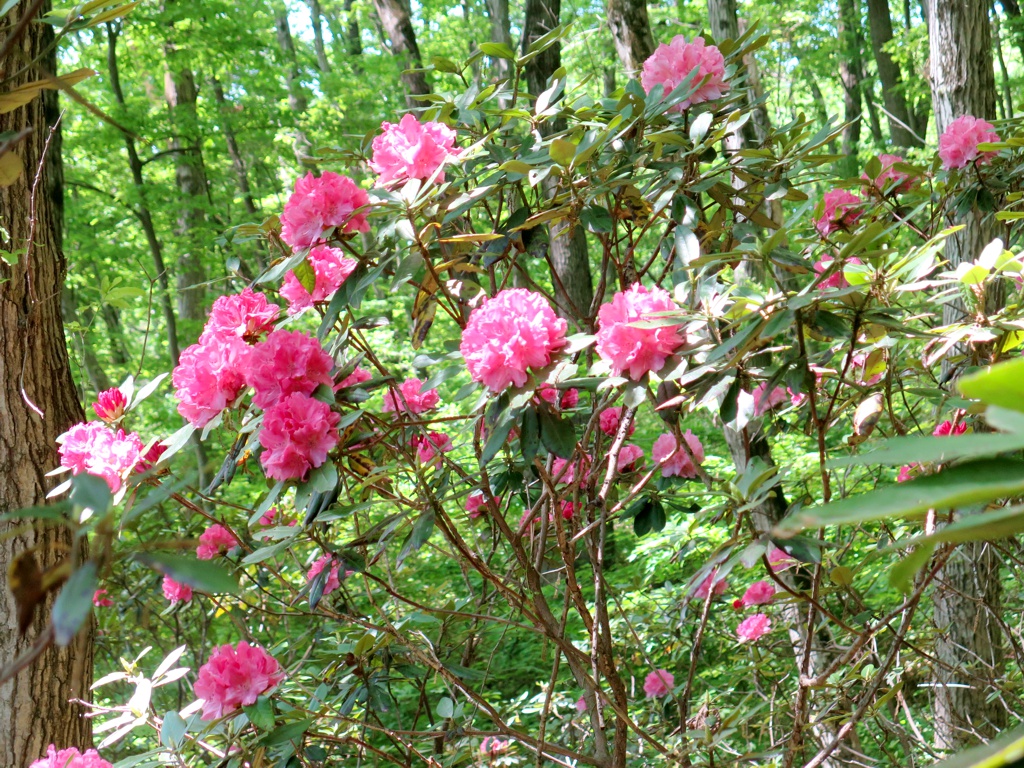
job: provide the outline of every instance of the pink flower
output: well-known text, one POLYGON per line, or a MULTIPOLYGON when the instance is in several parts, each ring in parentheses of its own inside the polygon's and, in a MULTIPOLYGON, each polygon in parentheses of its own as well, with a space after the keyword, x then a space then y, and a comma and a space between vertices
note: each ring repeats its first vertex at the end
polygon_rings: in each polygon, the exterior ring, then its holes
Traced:
POLYGON ((523 289, 505 289, 472 311, 462 337, 460 348, 472 379, 481 382, 493 392, 500 392, 511 384, 520 387, 526 382, 528 369, 541 369, 550 364, 553 354, 565 346, 566 320, 557 317, 542 295, 523 289))
POLYGON ((192 599, 193 591, 189 585, 182 584, 165 575, 163 580, 162 587, 164 596, 171 604, 175 604, 179 602, 188 602, 192 599))
POLYGON ((554 408, 562 410, 570 409, 576 406, 579 400, 579 393, 576 388, 572 388, 562 391, 548 384, 544 384, 537 391, 538 396, 547 403, 551 404, 554 408))
POLYGON ((979 153, 978 148, 979 143, 998 143, 1002 140, 994 131, 994 126, 986 121, 970 115, 963 115, 952 122, 940 137, 938 153, 942 161, 942 167, 946 170, 963 168, 975 161, 984 164, 989 163, 998 154, 995 152, 979 153))
POLYGON ((774 387, 770 393, 767 392, 767 382, 763 382, 753 391, 754 407, 754 416, 759 417, 769 410, 773 410, 779 405, 785 402, 788 398, 786 390, 780 387, 774 387))
POLYGON ((845 230, 851 228, 864 213, 859 207, 864 202, 860 197, 843 189, 834 189, 824 194, 824 205, 822 217, 815 221, 815 227, 821 236, 825 237, 833 232, 841 229, 845 230))
POLYGON ((758 613, 751 616, 742 621, 735 630, 740 642, 753 642, 757 640, 771 629, 771 622, 768 616, 762 613, 758 613))
POLYGON ((778 547, 772 547, 767 554, 767 558, 773 572, 778 572, 783 571, 798 564, 799 561, 778 547))
MULTIPOLYGON (((677 476, 684 478, 694 478, 698 476, 694 462, 686 452, 680 448, 675 437, 672 433, 665 433, 658 437, 652 448, 652 457, 656 463, 660 463, 663 477, 677 476)), ((683 437, 697 465, 701 464, 705 457, 703 446, 698 438, 688 429, 683 437)))
POLYGON ((882 154, 878 157, 883 169, 875 179, 870 179, 866 173, 862 174, 861 178, 871 183, 879 190, 885 191, 891 184, 890 194, 901 194, 910 190, 913 186, 915 180, 908 174, 894 169, 894 164, 906 162, 901 155, 882 154))
POLYGON ((281 296, 289 301, 288 314, 293 316, 317 303, 328 301, 358 266, 358 260, 346 257, 341 249, 325 246, 317 246, 310 250, 306 260, 312 269, 315 277, 314 288, 311 294, 291 270, 286 274, 280 292, 281 296))
POLYGON ((583 712, 587 711, 587 706, 586 701, 584 696, 582 696, 576 701, 575 705, 577 712, 582 714, 583 712))
POLYGON ((965 433, 967 428, 966 422, 959 423, 954 427, 953 423, 948 419, 937 426, 933 431, 933 436, 942 436, 961 435, 965 433))
POLYGON ((726 590, 728 586, 727 581, 725 577, 718 577, 718 569, 714 568, 697 587, 693 593, 690 599, 701 602, 706 601, 710 593, 714 597, 720 597, 726 590))
POLYGON ((268 527, 273 526, 278 513, 278 508, 275 506, 269 509, 261 516, 257 522, 259 526, 268 527))
POLYGON ((266 295, 247 287, 239 294, 222 296, 216 299, 212 307, 200 341, 201 343, 213 337, 236 337, 253 344, 264 334, 272 331, 280 312, 280 307, 268 301, 266 295))
MULTIPOLYGON (((612 407, 604 409, 599 416, 599 427, 602 432, 610 437, 615 437, 619 428, 621 420, 625 412, 625 406, 621 407, 612 407)), ((634 419, 628 427, 626 435, 628 437, 632 435, 636 426, 634 419)))
POLYGON ((318 385, 332 386, 331 371, 333 367, 333 360, 316 339, 299 331, 276 330, 253 349, 246 375, 246 383, 254 388, 253 404, 261 408, 267 409, 293 394, 311 395, 318 385))
MULTIPOLYGON (((849 283, 846 279, 842 267, 827 278, 821 281, 818 285, 818 289, 823 291, 830 288, 837 289, 849 287, 849 283)), ((830 256, 826 256, 814 263, 813 268, 816 274, 820 275, 830 268, 833 258, 830 256)), ((845 262, 849 264, 863 264, 857 257, 851 257, 845 262)))
POLYGON ((417 378, 409 378, 400 385, 401 396, 392 390, 387 391, 383 397, 383 412, 407 412, 411 414, 420 414, 435 408, 439 402, 439 396, 436 389, 422 390, 423 382, 417 378))
POLYGON ((486 737, 481 741, 480 751, 485 754, 492 755, 496 755, 507 751, 509 747, 509 741, 501 739, 497 737, 486 737))
POLYGON ((704 38, 697 38, 691 43, 679 34, 668 44, 660 44, 655 51, 644 63, 641 75, 641 83, 644 89, 649 94, 656 84, 662 84, 666 96, 689 76, 694 69, 698 70, 690 86, 699 86, 689 98, 672 107, 670 111, 680 112, 692 105, 719 98, 730 88, 725 79, 725 60, 718 47, 706 45, 704 38))
POLYGON ((808 399, 807 395, 799 391, 795 392, 789 387, 787 387, 786 391, 789 397, 791 404, 795 407, 799 407, 808 399))
POLYGON ((569 501, 563 501, 561 504, 561 516, 566 520, 571 520, 582 505, 582 504, 569 501))
POLYGON ((358 385, 373 378, 373 374, 362 367, 357 367, 354 371, 337 385, 336 390, 357 386, 358 385))
POLYGON ((84 472, 104 479, 112 492, 116 493, 122 487, 124 474, 134 468, 139 459, 143 445, 137 433, 126 433, 120 429, 115 432, 99 421, 77 424, 57 438, 62 466, 70 468, 74 476, 84 472))
POLYGON ((916 463, 900 466, 896 482, 901 483, 906 482, 912 479, 919 474, 920 465, 916 463))
POLYGON ((585 480, 586 477, 589 473, 591 465, 591 457, 586 454, 571 460, 567 460, 560 458, 555 458, 552 464, 551 475, 553 479, 558 478, 564 468, 569 467, 557 482, 558 484, 571 485, 577 480, 577 472, 579 472, 579 477, 585 480))
POLYGON ((113 601, 107 597, 108 591, 105 589, 99 589, 94 592, 93 601, 94 606, 99 607, 113 607, 113 601))
POLYGON ((635 470, 643 463, 644 453, 643 449, 634 444, 623 444, 618 455, 617 466, 617 471, 623 473, 635 470))
POLYGON ((179 364, 173 371, 172 380, 176 390, 175 395, 178 400, 177 411, 194 427, 204 427, 235 400, 245 384, 245 372, 248 366, 252 348, 238 336, 209 336, 205 341, 188 347, 181 353, 179 364))
POLYGON ((310 173, 296 181, 294 191, 287 202, 281 215, 281 239, 295 249, 305 248, 322 240, 324 228, 337 227, 342 233, 369 232, 369 225, 364 212, 355 213, 370 203, 368 194, 349 178, 326 170, 318 179, 310 173))
POLYGON ((153 468, 167 449, 167 447, 161 443, 154 443, 139 460, 134 467, 134 471, 138 473, 143 473, 153 468))
POLYGON ((768 581, 762 580, 754 583, 749 586, 742 597, 733 603, 733 607, 737 609, 750 606, 766 604, 771 602, 775 593, 775 585, 768 581))
POLYGON ((338 561, 331 555, 324 555, 314 562, 308 571, 306 577, 307 583, 311 583, 329 564, 329 571, 325 581, 322 596, 326 596, 340 588, 339 567, 338 561))
POLYGON ((614 293, 612 301, 601 306, 598 313, 598 328, 596 350, 601 359, 609 363, 615 376, 621 376, 627 372, 631 379, 638 382, 647 372, 657 372, 662 368, 668 356, 685 343, 685 334, 679 324, 668 324, 655 327, 635 327, 637 323, 668 322, 655 314, 678 310, 667 291, 657 287, 649 290, 637 282, 626 291, 614 293))
POLYGON ((421 435, 413 435, 411 443, 416 450, 418 460, 424 464, 439 463, 440 455, 453 449, 453 445, 449 436, 441 432, 429 431, 425 437, 421 435))
MULTIPOLYGON (((396 124, 382 122, 382 134, 374 138, 372 144, 373 156, 368 165, 378 174, 377 185, 383 185, 396 180, 404 180, 412 178, 429 179, 445 164, 459 155, 461 150, 455 146, 456 132, 443 124, 432 121, 420 123, 414 115, 408 113, 396 124)), ((436 182, 441 184, 445 179, 444 171, 437 173, 436 182)))
POLYGON ((213 524, 200 535, 199 542, 196 552, 198 560, 210 560, 221 554, 225 553, 239 544, 237 537, 228 529, 224 526, 219 524, 213 524))
POLYGON ((671 694, 674 684, 674 675, 663 669, 659 669, 647 674, 643 685, 645 694, 648 699, 664 697, 671 694))
POLYGON ((56 749, 55 745, 49 744, 46 757, 36 760, 30 764, 29 768, 113 768, 111 763, 101 758, 97 751, 92 749, 82 753, 75 747, 60 750, 56 749))
MULTIPOLYGON (((476 519, 484 515, 486 510, 487 504, 485 494, 480 490, 475 490, 469 494, 465 503, 465 509, 470 519, 476 519)), ((500 505, 501 501, 500 497, 496 499, 496 503, 500 505)))
POLYGON ((242 707, 254 704, 259 696, 271 690, 283 680, 284 673, 278 662, 261 647, 241 641, 235 646, 227 644, 214 650, 209 659, 200 669, 194 688, 195 695, 204 702, 201 720, 214 720, 231 713, 242 707))
POLYGON ((337 428, 340 418, 327 404, 295 391, 266 410, 258 440, 264 449, 260 460, 267 478, 284 481, 303 478, 309 470, 320 466, 326 461, 328 453, 339 441, 337 428))
POLYGON ((93 409, 99 419, 105 422, 112 423, 118 419, 123 415, 128 404, 127 399, 120 389, 116 388, 112 388, 102 392, 97 395, 97 400, 93 405, 93 409))

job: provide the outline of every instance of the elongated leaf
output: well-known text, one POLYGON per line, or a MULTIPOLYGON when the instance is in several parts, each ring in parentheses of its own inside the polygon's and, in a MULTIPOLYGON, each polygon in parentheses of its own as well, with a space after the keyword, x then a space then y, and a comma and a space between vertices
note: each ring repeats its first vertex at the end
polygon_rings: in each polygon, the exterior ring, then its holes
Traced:
POLYGON ((867 465, 899 466, 912 463, 940 463, 960 459, 976 458, 1020 450, 1024 450, 1024 433, 1018 434, 975 434, 945 437, 935 437, 929 436, 897 438, 882 442, 877 450, 831 460, 828 466, 837 467, 867 465))
POLYGON ((806 529, 837 525, 856 524, 923 513, 929 509, 947 509, 970 504, 983 503, 1024 493, 1024 462, 1006 459, 983 459, 962 464, 936 474, 919 477, 904 483, 883 487, 873 491, 819 507, 804 509, 782 521, 775 531, 783 537, 806 529))
POLYGON ((576 441, 575 433, 572 423, 569 419, 562 418, 545 408, 539 411, 539 421, 541 441, 550 452, 563 459, 570 459, 575 449, 576 441))
POLYGON ((988 744, 971 749, 935 765, 934 768, 1018 768, 1024 760, 1024 729, 1018 729, 988 744))
POLYGON ((986 404, 999 406, 1024 413, 1024 358, 1019 358, 985 368, 979 372, 962 377, 957 384, 961 392, 967 397, 980 400, 986 404))
POLYGON ((87 561, 72 573, 55 601, 51 620, 54 631, 54 642, 61 647, 70 643, 91 613, 93 606, 92 600, 97 584, 97 568, 95 562, 87 561))
POLYGON ((135 560, 181 583, 207 593, 238 594, 238 582, 225 568, 212 562, 199 560, 192 557, 164 553, 151 552, 135 554, 135 560))

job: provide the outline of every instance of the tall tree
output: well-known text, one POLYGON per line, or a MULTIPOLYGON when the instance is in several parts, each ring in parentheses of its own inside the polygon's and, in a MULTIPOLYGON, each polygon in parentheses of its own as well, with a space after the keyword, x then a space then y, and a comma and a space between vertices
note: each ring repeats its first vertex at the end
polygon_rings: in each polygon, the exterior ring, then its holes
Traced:
POLYGON ((272 5, 277 40, 284 66, 289 108, 292 113, 294 121, 293 140, 293 150, 296 161, 301 166, 316 167, 310 155, 311 144, 302 127, 302 118, 308 107, 308 99, 301 80, 301 72, 289 23, 287 8, 281 0, 273 0, 272 5))
POLYGON ((883 100, 889 124, 891 142, 896 146, 903 147, 924 146, 923 139, 916 138, 913 116, 909 108, 905 93, 903 76, 900 66, 884 48, 893 40, 893 29, 888 0, 867 0, 868 17, 872 48, 882 89, 883 100))
MULTIPOLYGON (((490 41, 507 45, 511 48, 512 44, 510 29, 509 0, 487 0, 487 10, 491 28, 490 41)), ((511 61, 500 57, 494 57, 493 62, 495 74, 498 80, 504 80, 508 78, 511 72, 511 61)))
POLYGON ((421 102, 414 97, 430 93, 430 87, 423 72, 418 69, 422 67, 422 59, 409 11, 404 0, 374 0, 374 7, 391 44, 391 51, 398 59, 403 68, 401 79, 407 91, 407 103, 410 109, 420 106, 421 102))
MULTIPOLYGON (((848 159, 855 158, 860 140, 862 111, 862 100, 861 81, 862 65, 858 31, 860 20, 856 0, 839 0, 837 31, 839 42, 839 72, 843 95, 845 127, 842 132, 842 152, 848 159)), ((854 169, 849 161, 850 173, 854 169)))
MULTIPOLYGON (((84 416, 72 379, 61 318, 61 296, 66 269, 62 245, 63 185, 57 91, 45 90, 26 105, 0 113, 0 136, 21 136, 12 149, 24 172, 11 184, 0 188, 0 415, 0 509, 7 511, 42 504, 55 482, 45 474, 58 464, 55 439, 84 416)), ((47 646, 38 660, 0 687, 0 765, 24 767, 44 753, 47 744, 89 746, 91 739, 90 724, 69 701, 87 695, 92 678, 92 634, 84 630, 66 647, 47 646)), ((0 607, 0 658, 6 664, 45 640, 46 618, 40 611, 25 635, 21 633, 8 575, 16 556, 33 557, 44 570, 67 558, 75 543, 67 530, 57 527, 4 523, 0 525, 0 570, 5 582, 0 607)), ((32 17, 50 11, 50 1, 21 0, 0 17, 0 50, 11 52, 11 58, 0 62, 0 68, 10 73, 2 88, 13 88, 56 73, 57 58, 53 27, 32 17)))
POLYGON ((606 8, 608 23, 611 30, 615 47, 621 61, 628 74, 637 73, 642 67, 644 62, 654 51, 655 45, 651 31, 646 0, 607 0, 606 8))
POLYGON ((331 71, 330 63, 327 57, 322 26, 322 19, 323 15, 319 0, 307 0, 310 11, 311 20, 311 24, 314 36, 314 46, 318 67, 320 71, 326 73, 331 71))
MULTIPOLYGON (((938 749, 957 751, 981 738, 992 737, 1007 721, 996 691, 984 682, 997 676, 1004 663, 999 611, 1001 596, 998 555, 987 542, 963 545, 951 555, 941 570, 934 599, 936 675, 935 702, 935 738, 938 749)), ((984 119, 994 119, 996 97, 988 0, 927 0, 933 108, 939 135, 960 115, 970 114, 984 119)), ((946 244, 945 255, 953 266, 976 257, 995 234, 993 220, 976 209, 958 221, 965 226, 946 244)), ((944 313, 945 322, 958 322, 963 319, 964 305, 947 304, 944 313)), ((991 310, 999 304, 998 296, 988 297, 991 310)))

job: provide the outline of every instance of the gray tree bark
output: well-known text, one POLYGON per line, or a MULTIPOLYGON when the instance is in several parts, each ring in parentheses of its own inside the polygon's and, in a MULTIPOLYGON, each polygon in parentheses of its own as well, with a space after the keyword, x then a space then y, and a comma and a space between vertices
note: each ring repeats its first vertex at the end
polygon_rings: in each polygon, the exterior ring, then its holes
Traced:
POLYGON ((843 93, 845 127, 842 132, 842 154, 848 158, 855 158, 858 150, 861 130, 862 106, 861 78, 862 66, 857 30, 859 19, 855 0, 839 0, 838 6, 839 14, 837 28, 840 50, 839 72, 843 93))
MULTIPOLYGON (((487 10, 491 28, 491 42, 502 43, 512 48, 512 41, 510 31, 509 0, 487 0, 487 10)), ((497 56, 493 61, 494 72, 497 80, 507 80, 511 73, 511 62, 497 56)))
POLYGON ((628 75, 635 75, 641 70, 645 61, 654 51, 655 45, 651 31, 646 0, 607 0, 606 8, 608 25, 611 30, 616 51, 628 75))
POLYGON ((398 59, 403 69, 401 79, 406 89, 408 106, 411 110, 423 104, 416 96, 429 94, 431 90, 423 71, 413 71, 422 67, 422 58, 417 42, 409 11, 404 0, 374 0, 374 7, 391 44, 391 51, 398 59))
MULTIPOLYGON (((62 249, 63 191, 58 96, 56 90, 45 90, 30 103, 0 116, 0 133, 28 131, 14 149, 25 171, 12 185, 0 188, 0 251, 22 253, 15 264, 0 260, 0 510, 9 511, 43 503, 55 480, 44 475, 59 464, 55 438, 83 417, 72 378, 61 318, 61 296, 67 266, 62 249)), ((92 633, 86 628, 65 648, 48 647, 34 662, 0 688, 0 765, 22 767, 41 756, 49 745, 91 747, 91 724, 69 700, 87 696, 92 679, 92 633)), ((6 664, 28 651, 46 628, 51 600, 35 617, 24 637, 19 631, 16 605, 10 590, 9 569, 16 556, 31 549, 44 570, 64 560, 74 544, 68 530, 50 526, 33 526, 25 532, 23 523, 0 525, 0 578, 4 583, 0 600, 0 662, 6 664)), ((0 20, 0 49, 9 41, 20 62, 37 61, 3 85, 6 90, 57 72, 53 27, 33 19, 11 40, 19 21, 29 13, 46 14, 52 6, 48 0, 38 4, 23 0, 0 20)))
POLYGON ((310 11, 312 28, 314 35, 314 46, 318 67, 321 72, 327 73, 331 71, 330 63, 328 59, 324 42, 324 38, 322 26, 322 12, 319 0, 307 0, 310 11))
POLYGON ((912 119, 905 95, 902 71, 899 65, 883 47, 893 40, 893 30, 888 0, 867 0, 868 15, 872 47, 882 89, 883 99, 889 125, 891 142, 897 147, 916 147, 923 146, 923 142, 915 137, 912 130, 912 119))

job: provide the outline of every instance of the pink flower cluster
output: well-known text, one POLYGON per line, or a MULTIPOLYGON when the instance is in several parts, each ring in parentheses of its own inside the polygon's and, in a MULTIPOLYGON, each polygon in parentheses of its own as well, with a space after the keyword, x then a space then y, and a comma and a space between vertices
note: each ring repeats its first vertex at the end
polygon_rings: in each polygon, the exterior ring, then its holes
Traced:
POLYGON ((293 392, 266 410, 258 439, 264 450, 260 459, 267 478, 279 480, 301 479, 311 469, 319 467, 326 461, 329 451, 335 447, 340 439, 336 429, 341 417, 326 404, 300 392, 293 392))
POLYGON ((774 584, 768 581, 760 580, 750 585, 745 591, 743 596, 733 602, 733 607, 738 610, 750 606, 767 604, 771 602, 774 596, 776 590, 774 584))
POLYGON ((863 201, 860 197, 844 189, 833 189, 824 195, 823 215, 815 221, 815 228, 822 237, 826 237, 833 232, 839 230, 845 230, 851 228, 864 213, 860 208, 863 201))
POLYGON ((714 568, 697 587, 694 591, 690 599, 696 601, 706 601, 709 596, 715 597, 719 597, 724 594, 728 587, 727 578, 718 576, 718 569, 714 568))
POLYGON ((644 450, 635 444, 627 443, 622 445, 618 456, 616 468, 618 472, 623 473, 634 471, 643 464, 644 454, 644 450))
POLYGON ((96 750, 90 749, 83 753, 76 748, 57 750, 54 744, 50 744, 47 749, 47 755, 31 763, 29 768, 113 768, 111 763, 101 758, 96 750))
POLYGON ((322 596, 326 596, 340 588, 339 563, 332 555, 324 555, 314 562, 308 571, 306 577, 307 583, 311 583, 325 568, 329 566, 328 574, 325 579, 322 596))
POLYGON ((122 430, 114 431, 101 422, 79 423, 57 438, 62 466, 69 468, 75 476, 83 472, 103 478, 115 494, 122 486, 125 475, 136 468, 141 458, 142 442, 137 433, 126 433, 122 430))
POLYGON ((109 590, 103 589, 99 589, 94 592, 93 601, 94 606, 99 607, 113 607, 113 602, 107 595, 109 590))
POLYGON ((284 679, 284 673, 277 661, 261 647, 241 641, 235 646, 227 644, 215 649, 206 663, 200 668, 194 688, 195 695, 203 701, 202 720, 218 719, 237 710, 241 707, 254 704, 259 696, 272 689, 284 679))
POLYGON ((482 490, 474 490, 468 496, 465 503, 465 509, 470 519, 477 519, 485 514, 486 506, 486 498, 482 490))
POLYGON ((994 131, 994 126, 986 121, 970 115, 963 115, 952 122, 939 138, 938 153, 942 161, 942 167, 947 170, 964 168, 975 161, 984 164, 989 162, 998 154, 995 152, 979 153, 978 144, 1000 142, 1001 138, 994 131))
POLYGON ((175 604, 179 602, 189 602, 193 595, 193 591, 191 587, 173 580, 170 576, 165 576, 162 583, 162 590, 165 597, 171 604, 175 604))
POLYGON ((901 194, 907 192, 913 187, 915 179, 905 172, 895 170, 895 164, 906 162, 902 156, 890 154, 880 154, 879 159, 882 169, 878 176, 872 180, 865 172, 861 178, 872 184, 880 191, 888 191, 892 194, 901 194))
POLYGON ((671 694, 674 686, 674 675, 663 669, 659 669, 649 673, 646 677, 643 686, 646 698, 650 699, 655 698, 660 698, 671 694))
POLYGON ((199 542, 196 552, 198 560, 210 560, 226 552, 239 544, 237 537, 228 529, 224 526, 219 524, 213 524, 200 535, 199 542))
POLYGON ((570 388, 566 390, 560 390, 548 384, 544 384, 537 391, 538 396, 544 401, 548 403, 558 410, 566 410, 576 407, 579 401, 579 391, 575 388, 570 388))
POLYGON ((472 312, 463 333, 460 348, 472 379, 481 382, 493 392, 500 392, 510 385, 519 387, 526 383, 528 370, 543 368, 550 364, 553 355, 565 345, 566 320, 557 317, 542 295, 524 289, 506 289, 486 301, 472 312))
POLYGON ((798 564, 798 560, 783 550, 777 547, 772 547, 767 554, 767 558, 770 566, 773 572, 779 572, 784 571, 798 564))
POLYGON ((486 755, 493 756, 506 752, 510 745, 509 741, 495 737, 485 737, 482 741, 480 747, 480 752, 486 755))
POLYGON ((422 390, 423 382, 417 378, 410 378, 403 382, 399 388, 401 395, 390 389, 383 395, 383 412, 406 412, 412 414, 420 414, 433 409, 439 404, 439 396, 436 389, 422 390))
POLYGON ((246 383, 254 388, 253 404, 265 409, 278 403, 291 394, 311 395, 318 385, 332 385, 331 371, 335 363, 316 339, 299 331, 276 330, 262 342, 253 348, 246 375, 246 383))
POLYGON ((336 386, 336 390, 352 387, 356 386, 373 378, 373 374, 369 371, 360 367, 358 367, 336 386))
MULTIPOLYGON (((849 283, 846 279, 842 268, 835 270, 830 276, 818 283, 818 289, 823 291, 827 289, 839 289, 849 287, 849 283)), ((814 263, 813 268, 815 273, 819 275, 823 274, 830 268, 834 258, 830 256, 826 256, 814 263)), ((856 257, 851 257, 845 263, 859 265, 863 263, 856 257)))
POLYGON ((246 287, 238 294, 221 296, 216 299, 210 311, 200 342, 213 338, 237 337, 249 343, 255 343, 261 336, 272 331, 280 313, 280 307, 268 301, 265 295, 246 287))
POLYGON ((667 291, 657 287, 649 289, 637 282, 626 291, 614 294, 612 301, 601 306, 598 312, 597 352, 601 359, 607 362, 616 376, 627 375, 636 382, 649 372, 657 372, 663 367, 667 357, 685 343, 685 336, 680 325, 669 323, 657 314, 678 310, 667 291), (657 327, 637 327, 638 323, 658 323, 657 327))
POLYGON ((774 409, 788 400, 789 396, 786 390, 780 387, 775 387, 769 393, 767 389, 767 382, 763 382, 753 391, 754 409, 754 416, 760 417, 766 412, 774 409))
POLYGON ((298 180, 281 216, 281 239, 294 249, 305 248, 322 241, 324 230, 336 226, 342 233, 369 232, 369 224, 362 209, 370 204, 369 195, 346 176, 327 171, 318 178, 311 173, 298 180))
POLYGON ((696 74, 690 85, 699 87, 688 97, 669 111, 681 112, 692 105, 719 98, 730 88, 725 79, 725 64, 724 57, 716 46, 707 46, 703 38, 698 38, 689 43, 684 36, 678 35, 668 44, 660 44, 655 51, 644 63, 641 75, 641 83, 647 94, 658 84, 662 85, 666 96, 680 84, 696 69, 696 74))
POLYGON ((312 248, 305 259, 313 271, 315 279, 312 293, 303 286, 292 270, 286 274, 279 292, 289 302, 288 315, 295 315, 317 303, 328 301, 354 271, 358 265, 358 260, 346 257, 340 249, 323 245, 312 248))
POLYGON ((446 179, 442 167, 460 154, 460 150, 455 146, 456 132, 443 124, 434 121, 420 122, 413 114, 407 114, 396 124, 382 122, 382 134, 374 138, 372 144, 373 156, 368 165, 379 175, 377 181, 378 185, 415 178, 426 180, 432 178, 437 171, 436 183, 441 183, 446 179))
MULTIPOLYGON (((619 407, 610 407, 603 410, 599 415, 599 429, 606 435, 610 437, 615 437, 618 431, 623 416, 625 412, 625 406, 619 407)), ((630 423, 625 436, 629 437, 634 433, 636 426, 635 420, 630 423)))
POLYGON ((658 437, 652 448, 652 457, 656 463, 660 464, 663 477, 677 476, 684 478, 697 478, 697 471, 694 462, 699 466, 705 458, 704 449, 699 439, 688 429, 683 436, 693 459, 679 445, 673 433, 665 433, 658 437))
POLYGON ((205 426, 227 407, 233 403, 245 385, 245 373, 252 348, 237 336, 217 336, 190 346, 181 353, 179 364, 173 371, 172 381, 176 389, 175 395, 178 400, 178 412, 196 428, 205 426))
POLYGON ((945 420, 934 428, 932 436, 950 436, 961 435, 965 433, 967 429, 967 422, 961 422, 955 425, 949 420, 945 420))
POLYGON ((453 445, 449 436, 440 432, 430 431, 425 435, 414 435, 411 440, 411 444, 416 450, 418 460, 425 465, 429 465, 440 462, 441 455, 453 449, 453 445))
POLYGON ((93 409, 99 419, 108 423, 112 423, 120 419, 128 405, 127 399, 121 390, 117 388, 112 388, 101 392, 97 396, 97 400, 93 405, 93 409))
POLYGON ((739 624, 736 630, 737 637, 741 643, 746 642, 754 642, 771 630, 771 619, 765 614, 759 613, 748 617, 739 624))

